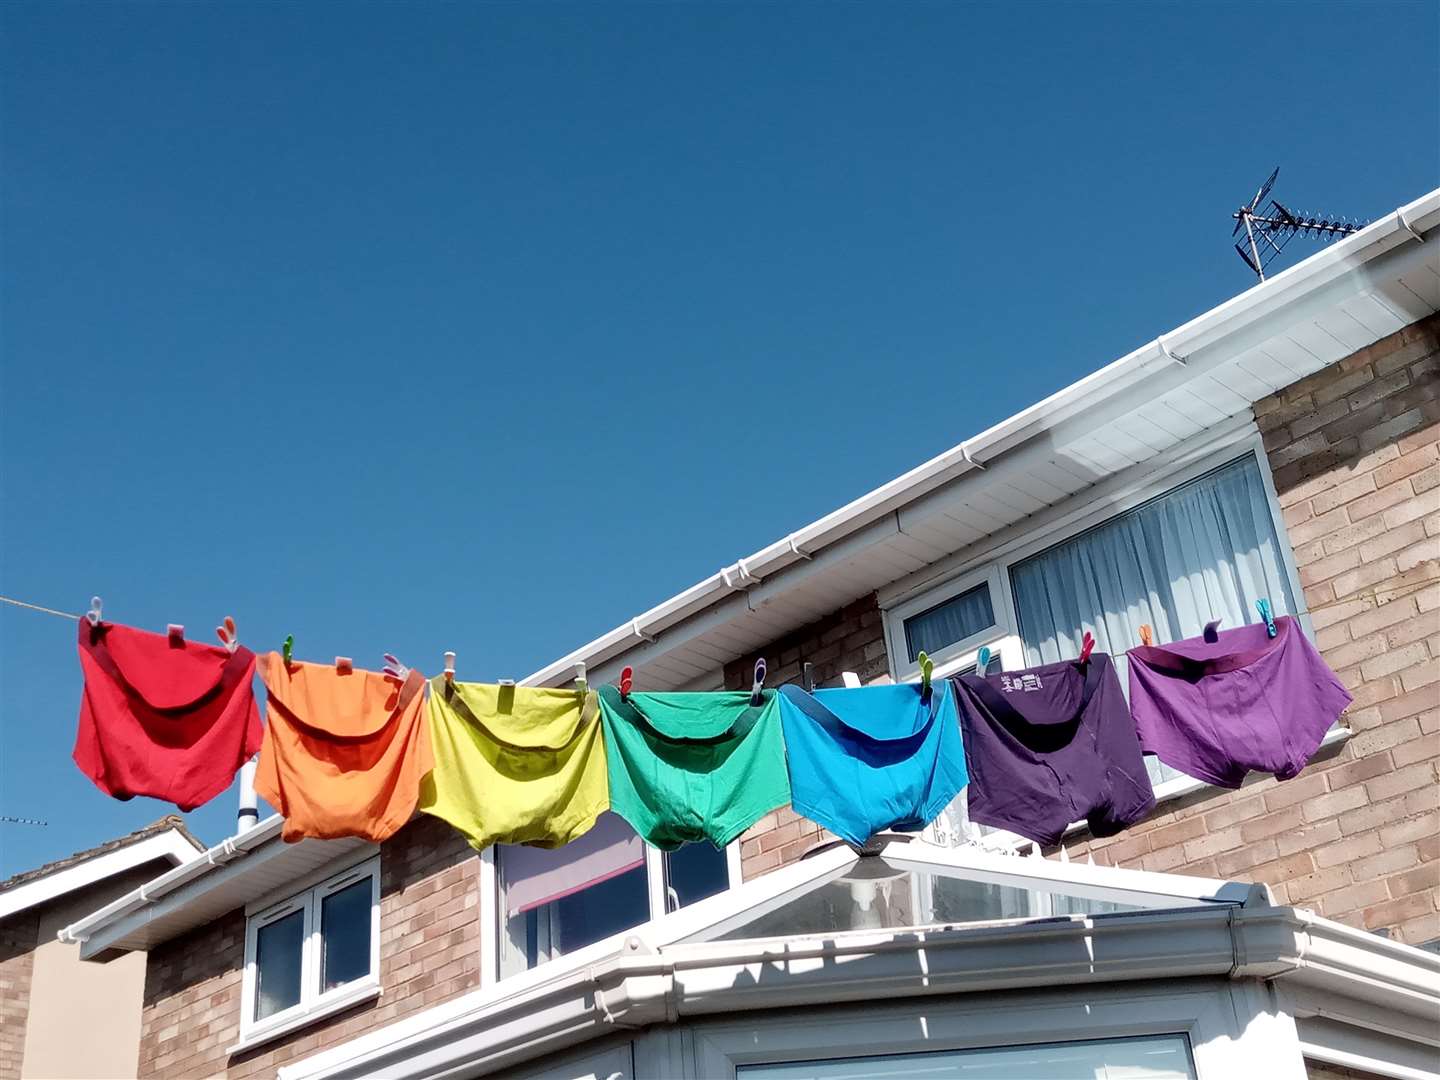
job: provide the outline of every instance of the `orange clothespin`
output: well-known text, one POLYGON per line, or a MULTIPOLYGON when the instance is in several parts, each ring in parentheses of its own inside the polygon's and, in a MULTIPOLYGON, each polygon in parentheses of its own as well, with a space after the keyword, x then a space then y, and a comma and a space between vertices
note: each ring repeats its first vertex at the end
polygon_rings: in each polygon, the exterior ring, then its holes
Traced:
POLYGON ((1148 647, 1153 645, 1153 631, 1150 624, 1142 624, 1139 628, 1139 634, 1142 645, 1148 647))

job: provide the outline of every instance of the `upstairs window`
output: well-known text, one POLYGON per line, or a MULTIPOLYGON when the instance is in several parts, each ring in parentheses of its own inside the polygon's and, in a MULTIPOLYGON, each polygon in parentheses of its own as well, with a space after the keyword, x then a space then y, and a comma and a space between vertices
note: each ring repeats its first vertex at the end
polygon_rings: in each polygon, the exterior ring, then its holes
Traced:
POLYGON ((255 1039, 274 1030, 286 1030, 318 1013, 345 1007, 378 990, 379 858, 373 858, 251 915, 247 921, 241 1040, 255 1039))

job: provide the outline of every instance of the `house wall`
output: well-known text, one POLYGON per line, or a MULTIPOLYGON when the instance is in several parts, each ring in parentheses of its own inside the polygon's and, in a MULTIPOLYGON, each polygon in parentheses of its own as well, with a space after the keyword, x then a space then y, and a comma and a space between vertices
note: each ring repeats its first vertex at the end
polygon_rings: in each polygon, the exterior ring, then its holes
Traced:
POLYGON ((41 1078, 132 1076, 137 1068, 141 1010, 146 964, 145 953, 130 953, 104 965, 81 961, 78 944, 59 942, 57 931, 145 883, 171 866, 167 861, 157 861, 111 877, 91 887, 70 893, 38 909, 37 937, 33 954, 29 1008, 21 1076, 41 1078), (85 1016, 84 1038, 76 1038, 76 1016, 85 1016))
POLYGON ((0 1080, 18 1080, 23 1059, 39 913, 36 908, 16 914, 0 922, 0 1080))
POLYGON ((421 815, 381 846, 381 996, 235 1056, 226 1052, 239 1038, 241 980, 244 960, 245 912, 238 908, 218 920, 151 950, 145 986, 139 1076, 217 1076, 246 1077, 272 1075, 278 1067, 471 989, 479 984, 478 858, 456 831, 439 819, 421 815))
MULTIPOLYGON (((1096 840, 1080 833, 1065 846, 1071 858, 1089 855, 1102 864, 1269 883, 1280 901, 1311 908, 1326 916, 1416 944, 1440 937, 1440 800, 1436 787, 1440 748, 1440 410, 1440 319, 1431 316, 1257 403, 1255 409, 1320 650, 1356 699, 1345 719, 1355 736, 1288 783, 1257 777, 1234 792, 1208 788, 1160 806, 1148 820, 1116 837, 1096 840)), ((779 665, 772 684, 796 677, 805 658, 817 663, 817 680, 851 669, 867 683, 888 677, 880 615, 872 596, 757 651, 779 665)), ((742 865, 746 879, 792 862, 826 834, 786 809, 763 818, 742 840, 742 865)), ((748 686, 753 655, 726 666, 726 687, 748 686)))

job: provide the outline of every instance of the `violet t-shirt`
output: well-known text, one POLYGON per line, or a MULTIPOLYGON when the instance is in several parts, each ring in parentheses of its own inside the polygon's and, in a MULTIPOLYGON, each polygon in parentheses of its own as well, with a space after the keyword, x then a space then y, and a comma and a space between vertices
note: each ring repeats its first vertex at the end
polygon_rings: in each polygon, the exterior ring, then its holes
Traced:
POLYGON ((1110 836, 1141 820, 1154 805, 1154 795, 1143 761, 1139 741, 1110 656, 1096 652, 1085 666, 1071 660, 988 676, 968 675, 953 679, 960 714, 964 748, 970 779, 968 805, 971 820, 1012 831, 1043 844, 1057 843, 1070 823, 1085 820, 1095 836, 1110 836))
POLYGON ((1280 780, 1290 779, 1301 771, 1352 698, 1292 618, 1284 615, 1276 619, 1276 638, 1269 638, 1263 622, 1218 632, 1216 643, 1197 637, 1161 646, 1138 647, 1129 651, 1130 703, 1143 748, 1168 765, 1188 775, 1223 787, 1238 788, 1249 771, 1272 773, 1280 780))

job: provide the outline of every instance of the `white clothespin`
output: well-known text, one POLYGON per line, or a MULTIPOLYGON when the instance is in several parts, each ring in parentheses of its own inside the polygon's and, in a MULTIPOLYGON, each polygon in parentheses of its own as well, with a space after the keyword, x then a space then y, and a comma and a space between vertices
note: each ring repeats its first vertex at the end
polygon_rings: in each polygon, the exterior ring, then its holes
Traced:
POLYGON ((84 616, 92 626, 97 626, 102 618, 102 600, 98 595, 91 598, 89 611, 84 616))
POLYGON ((337 656, 335 659, 335 666, 337 673, 344 675, 353 673, 353 663, 350 657, 337 656))
POLYGON ((392 654, 387 653, 382 655, 385 662, 382 672, 385 677, 401 684, 407 680, 411 670, 392 654))
POLYGON ((499 687, 514 687, 517 682, 513 679, 500 679, 496 681, 499 687))
POLYGON ((841 679, 843 687, 848 688, 857 688, 861 686, 861 681, 857 673, 848 671, 841 673, 841 679))
POLYGON ((239 647, 239 643, 234 619, 227 615, 224 619, 222 625, 216 628, 217 636, 229 653, 233 655, 239 647))
POLYGON ((182 647, 184 644, 184 626, 180 624, 167 624, 167 636, 171 647, 182 647))
POLYGON ((754 666, 751 696, 751 706, 760 706, 763 702, 763 688, 767 672, 766 660, 762 657, 757 659, 754 666))
POLYGON ((1070 857, 1066 848, 1062 842, 1059 848, 1058 858, 1061 863, 1070 863, 1070 857))
POLYGON ((587 692, 588 688, 586 663, 582 662, 576 662, 574 680, 576 691, 583 693, 587 692))
POLYGON ((447 682, 453 682, 455 674, 455 668, 456 652, 447 650, 444 654, 444 666, 443 673, 447 682))

